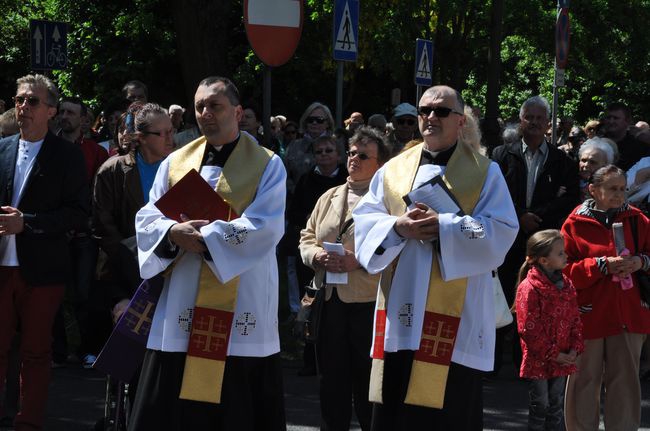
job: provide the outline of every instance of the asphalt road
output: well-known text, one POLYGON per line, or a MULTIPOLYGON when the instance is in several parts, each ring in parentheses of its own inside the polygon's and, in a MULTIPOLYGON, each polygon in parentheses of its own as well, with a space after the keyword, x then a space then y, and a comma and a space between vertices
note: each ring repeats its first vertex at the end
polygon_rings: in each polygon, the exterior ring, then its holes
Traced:
MULTIPOLYGON (((93 429, 95 423, 103 414, 105 379, 99 371, 82 369, 79 365, 70 365, 66 368, 53 370, 53 379, 51 384, 47 415, 46 431, 85 431, 93 429)), ((498 377, 486 380, 484 391, 484 417, 485 429, 496 430, 518 430, 525 429, 527 416, 527 396, 526 383, 514 377, 512 363, 505 363, 498 377)), ((319 418, 318 382, 316 377, 299 377, 296 372, 301 364, 297 361, 285 360, 284 374, 286 415, 289 431, 318 430, 319 418)), ((643 382, 643 414, 642 429, 650 430, 650 382, 643 382)), ((351 429, 356 430, 360 428, 354 423, 351 429)))

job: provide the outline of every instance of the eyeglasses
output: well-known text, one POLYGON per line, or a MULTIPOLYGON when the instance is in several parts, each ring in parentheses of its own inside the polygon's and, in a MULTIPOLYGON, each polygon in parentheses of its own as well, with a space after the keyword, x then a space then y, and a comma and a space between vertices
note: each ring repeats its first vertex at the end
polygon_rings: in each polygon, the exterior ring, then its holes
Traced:
POLYGON ((34 96, 14 96, 13 99, 15 103, 16 106, 22 106, 25 102, 26 101, 29 106, 35 107, 39 105, 41 101, 42 100, 38 97, 34 96))
POLYGON ((459 115, 463 115, 462 113, 458 112, 451 108, 439 106, 437 107, 425 106, 421 106, 417 108, 420 116, 429 117, 432 112, 434 113, 437 118, 445 118, 449 116, 452 112, 459 115))
POLYGON ((363 161, 371 159, 376 159, 376 157, 372 157, 367 155, 367 154, 359 152, 353 150, 351 151, 346 151, 346 155, 350 158, 355 158, 353 157, 358 156, 359 159, 363 161))
POLYGON ((320 117, 310 116, 306 118, 306 122, 309 124, 321 124, 325 123, 326 119, 322 117, 320 117))
POLYGON ((325 149, 319 150, 315 150, 314 153, 316 155, 320 155, 324 153, 329 154, 335 151, 334 150, 333 148, 327 148, 325 149))
POLYGON ((143 131, 140 133, 147 135, 155 135, 160 137, 169 136, 173 135, 174 131, 173 129, 169 129, 165 131, 156 132, 152 131, 143 131))
POLYGON ((407 124, 407 125, 411 126, 415 124, 415 120, 411 118, 398 118, 396 121, 398 125, 403 125, 407 124))

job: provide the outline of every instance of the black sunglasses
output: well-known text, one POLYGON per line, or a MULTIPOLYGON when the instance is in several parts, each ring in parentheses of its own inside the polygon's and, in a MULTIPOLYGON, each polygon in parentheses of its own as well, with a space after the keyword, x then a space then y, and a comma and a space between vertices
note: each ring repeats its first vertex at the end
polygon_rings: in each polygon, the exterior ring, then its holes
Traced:
POLYGON ((325 148, 327 149, 319 150, 314 151, 314 154, 319 155, 320 155, 324 153, 330 154, 330 153, 334 152, 334 149, 332 148, 325 148))
POLYGON ((326 120, 326 119, 322 117, 310 116, 306 118, 306 122, 308 123, 312 123, 323 124, 326 120))
POLYGON ((346 151, 346 155, 350 158, 355 158, 353 157, 358 156, 359 159, 363 161, 376 158, 377 157, 372 157, 367 155, 367 154, 359 152, 353 150, 351 151, 346 151))
POLYGON ((13 99, 15 103, 16 106, 20 106, 24 104, 26 100, 28 105, 34 107, 39 105, 41 101, 39 97, 33 96, 14 96, 13 99))
POLYGON ((396 122, 397 122, 398 125, 402 125, 407 124, 411 126, 415 124, 415 120, 411 118, 398 118, 396 122))
POLYGON ((459 115, 463 115, 462 113, 458 112, 451 108, 445 107, 440 107, 421 106, 417 108, 420 116, 429 117, 432 112, 434 113, 437 118, 445 118, 449 116, 452 112, 459 115))

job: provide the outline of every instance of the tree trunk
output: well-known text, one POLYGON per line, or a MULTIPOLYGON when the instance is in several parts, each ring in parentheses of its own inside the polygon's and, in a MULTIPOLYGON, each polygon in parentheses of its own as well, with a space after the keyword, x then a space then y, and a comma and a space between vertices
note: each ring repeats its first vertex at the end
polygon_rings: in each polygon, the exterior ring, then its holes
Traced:
POLYGON ((488 63, 488 73, 486 103, 486 111, 483 129, 484 142, 490 151, 501 142, 501 133, 498 121, 499 113, 498 97, 500 88, 500 75, 501 65, 500 50, 502 39, 503 0, 492 0, 490 43, 488 63))
POLYGON ((231 73, 228 62, 228 52, 230 33, 232 3, 227 0, 169 0, 170 11, 176 32, 178 56, 183 77, 184 93, 190 107, 194 105, 194 96, 198 83, 203 79, 209 76, 216 75, 230 77, 231 73))

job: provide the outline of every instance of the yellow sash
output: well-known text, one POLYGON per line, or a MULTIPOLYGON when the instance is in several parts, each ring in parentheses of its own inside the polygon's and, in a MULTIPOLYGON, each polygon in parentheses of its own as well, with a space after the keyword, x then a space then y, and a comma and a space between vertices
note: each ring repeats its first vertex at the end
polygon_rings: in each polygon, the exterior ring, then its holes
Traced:
MULTIPOLYGON (((192 318, 192 322, 180 398, 219 404, 221 400, 221 393, 226 357, 237 296, 239 277, 221 284, 204 261, 201 268, 198 292, 192 318)), ((215 191, 232 210, 228 212, 235 217, 241 215, 254 198, 261 177, 273 153, 260 146, 245 134, 241 134, 238 142, 222 170, 215 191)), ((180 180, 189 170, 194 169, 200 172, 202 159, 205 152, 206 141, 205 137, 201 137, 170 155, 169 172, 169 183, 170 187, 180 180)))
MULTIPOLYGON (((427 407, 443 408, 445 389, 449 367, 463 308, 467 283, 467 278, 445 281, 441 277, 437 256, 433 252, 422 335, 419 348, 415 353, 405 403, 427 407)), ((486 178, 490 161, 459 142, 448 163, 443 179, 465 213, 471 215, 478 200, 486 178)), ((402 198, 412 190, 413 183, 419 167, 423 143, 406 151, 387 163, 384 175, 384 204, 391 215, 399 216, 405 213, 406 206, 402 198)), ((370 401, 382 403, 383 364, 386 317, 386 301, 388 297, 396 262, 382 273, 375 317, 375 332, 370 389, 370 401)))

